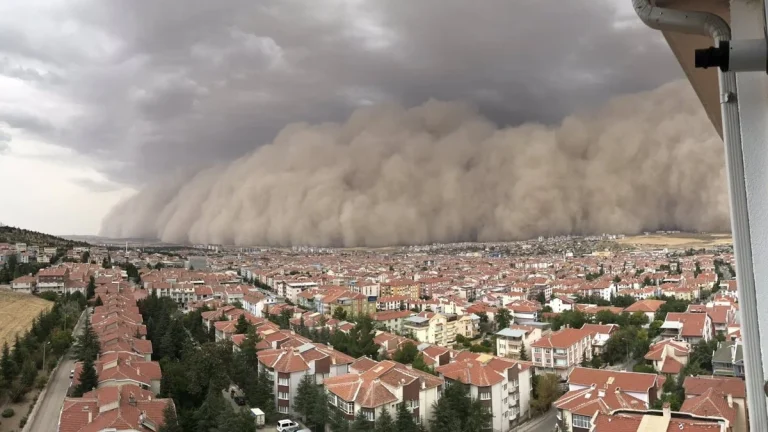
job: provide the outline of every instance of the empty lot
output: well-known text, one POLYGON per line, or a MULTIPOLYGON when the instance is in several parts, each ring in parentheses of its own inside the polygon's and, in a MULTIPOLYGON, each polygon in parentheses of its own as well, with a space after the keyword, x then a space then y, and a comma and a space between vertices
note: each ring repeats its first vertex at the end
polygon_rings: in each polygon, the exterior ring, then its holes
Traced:
POLYGON ((22 333, 29 328, 33 320, 41 311, 50 309, 53 305, 53 303, 29 294, 22 294, 4 290, 0 292, 0 345, 7 341, 11 345, 13 342, 14 338, 17 333, 22 333))

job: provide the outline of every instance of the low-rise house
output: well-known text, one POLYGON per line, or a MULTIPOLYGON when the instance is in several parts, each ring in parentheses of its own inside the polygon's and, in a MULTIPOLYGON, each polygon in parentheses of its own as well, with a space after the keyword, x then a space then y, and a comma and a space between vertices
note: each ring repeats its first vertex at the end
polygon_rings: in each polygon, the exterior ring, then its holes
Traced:
POLYGON ((561 313, 569 310, 573 310, 573 305, 577 302, 569 297, 563 296, 558 296, 549 301, 548 305, 549 305, 554 313, 561 313))
POLYGON ((369 421, 375 421, 386 408, 394 417, 398 404, 403 404, 412 414, 416 423, 427 424, 432 416, 433 407, 439 398, 444 382, 441 378, 412 368, 408 365, 388 360, 378 362, 362 356, 349 366, 349 373, 326 379, 324 385, 329 403, 333 407, 342 411, 348 420, 352 420, 360 410, 369 421))
POLYGON ((653 322, 655 318, 655 314, 663 304, 667 303, 662 300, 648 299, 646 300, 641 300, 634 303, 623 310, 625 312, 632 314, 636 312, 641 312, 648 316, 649 322, 653 322))
POLYGON ((689 344, 684 341, 678 341, 671 339, 666 339, 651 345, 648 352, 644 357, 645 360, 652 362, 655 370, 659 373, 669 375, 677 375, 688 362, 691 349, 689 344))
MULTIPOLYGON (((95 368, 98 375, 98 383, 97 388, 112 387, 120 387, 128 384, 137 386, 147 390, 151 390, 154 394, 159 394, 162 375, 159 363, 154 361, 137 361, 131 356, 119 356, 105 357, 95 362, 95 368)), ((79 377, 82 370, 82 362, 77 362, 74 367, 75 371, 71 388, 76 387, 79 383, 79 377)))
POLYGON ((36 277, 31 275, 22 276, 13 280, 11 283, 11 287, 14 292, 18 292, 30 294, 36 291, 36 287, 37 281, 36 277))
POLYGON ((614 410, 621 409, 644 410, 648 409, 658 397, 661 386, 657 375, 640 373, 604 370, 576 367, 568 378, 568 391, 553 404, 557 411, 557 424, 560 431, 567 432, 589 432, 592 425, 591 419, 597 414, 609 414, 614 410))
POLYGON ((104 387, 85 393, 81 398, 66 398, 61 409, 58 425, 58 431, 65 432, 113 431, 128 432, 136 432, 157 431, 164 425, 164 411, 169 404, 175 410, 173 399, 166 399, 156 398, 153 393, 134 385, 127 384, 120 387, 104 387))
POLYGON ((745 372, 743 354, 743 343, 740 341, 726 341, 721 343, 718 349, 714 353, 712 358, 713 374, 719 376, 731 376, 744 378, 745 372))
POLYGON ((588 330, 565 328, 559 331, 538 340, 532 344, 532 360, 538 372, 556 374, 564 381, 573 369, 585 358, 588 362, 592 357, 592 335, 588 330))
POLYGON ((588 330, 592 335, 592 351, 593 355, 602 355, 609 338, 620 329, 617 324, 593 324, 587 323, 582 326, 582 330, 588 330))
MULTIPOLYGON (((683 384, 686 399, 684 403, 685 408, 692 412, 697 409, 690 403, 686 406, 687 399, 694 399, 701 396, 705 396, 721 406, 725 405, 730 408, 732 406, 735 411, 735 417, 732 422, 733 426, 733 432, 746 432, 748 429, 748 416, 746 406, 746 390, 745 381, 739 378, 731 377, 701 376, 693 377, 688 376, 685 380, 683 384)), ((707 402, 702 408, 709 405, 707 402)))
POLYGON ((673 339, 685 341, 692 345, 696 344, 701 341, 709 342, 713 337, 713 327, 711 319, 708 314, 702 313, 673 313, 671 312, 667 314, 665 321, 661 327, 662 330, 661 337, 667 339, 673 339))
POLYGON ((693 432, 732 432, 727 422, 717 417, 709 417, 693 416, 687 413, 672 412, 667 402, 661 411, 657 410, 647 410, 643 411, 622 409, 614 410, 609 414, 598 412, 592 420, 590 432, 645 432, 649 431, 672 432, 688 431, 693 432))

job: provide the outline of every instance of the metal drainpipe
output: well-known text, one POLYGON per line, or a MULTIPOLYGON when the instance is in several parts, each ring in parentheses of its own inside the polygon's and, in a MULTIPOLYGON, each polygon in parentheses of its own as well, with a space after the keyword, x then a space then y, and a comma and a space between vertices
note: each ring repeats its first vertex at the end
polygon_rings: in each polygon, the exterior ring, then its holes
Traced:
MULTIPOLYGON (((718 70, 719 86, 729 192, 732 228, 740 308, 742 333, 745 342, 743 346, 746 379, 747 401, 750 431, 768 431, 768 411, 766 407, 766 394, 762 361, 751 242, 749 217, 747 211, 747 201, 739 109, 737 101, 738 93, 735 72, 723 72, 718 70)), ((716 15, 702 12, 686 12, 652 6, 648 0, 633 0, 633 5, 637 14, 644 23, 650 27, 659 30, 711 36, 718 44, 722 41, 729 41, 731 37, 730 27, 723 19, 716 15)))

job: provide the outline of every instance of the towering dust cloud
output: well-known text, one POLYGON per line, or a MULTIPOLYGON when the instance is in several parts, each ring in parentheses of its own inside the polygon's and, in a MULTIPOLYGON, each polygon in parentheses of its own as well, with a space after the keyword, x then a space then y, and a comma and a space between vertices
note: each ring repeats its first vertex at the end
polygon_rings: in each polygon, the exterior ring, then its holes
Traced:
POLYGON ((116 206, 103 222, 102 233, 109 236, 157 238, 171 242, 271 245, 373 246, 461 241, 502 241, 557 234, 626 233, 660 229, 726 231, 729 227, 722 144, 687 82, 670 83, 651 92, 619 97, 597 111, 569 116, 557 128, 534 124, 499 129, 466 104, 430 101, 419 107, 378 106, 356 110, 345 124, 290 124, 272 142, 233 162, 159 184, 149 184, 134 196, 116 206))

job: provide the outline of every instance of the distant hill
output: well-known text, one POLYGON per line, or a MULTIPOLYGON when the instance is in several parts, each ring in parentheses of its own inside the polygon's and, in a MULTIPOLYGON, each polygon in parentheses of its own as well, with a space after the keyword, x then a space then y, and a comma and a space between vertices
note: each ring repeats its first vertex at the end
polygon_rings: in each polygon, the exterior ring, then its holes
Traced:
POLYGON ((63 248, 78 246, 89 246, 89 243, 81 241, 74 241, 51 235, 34 231, 8 226, 0 226, 0 243, 25 243, 29 245, 52 246, 63 248))

